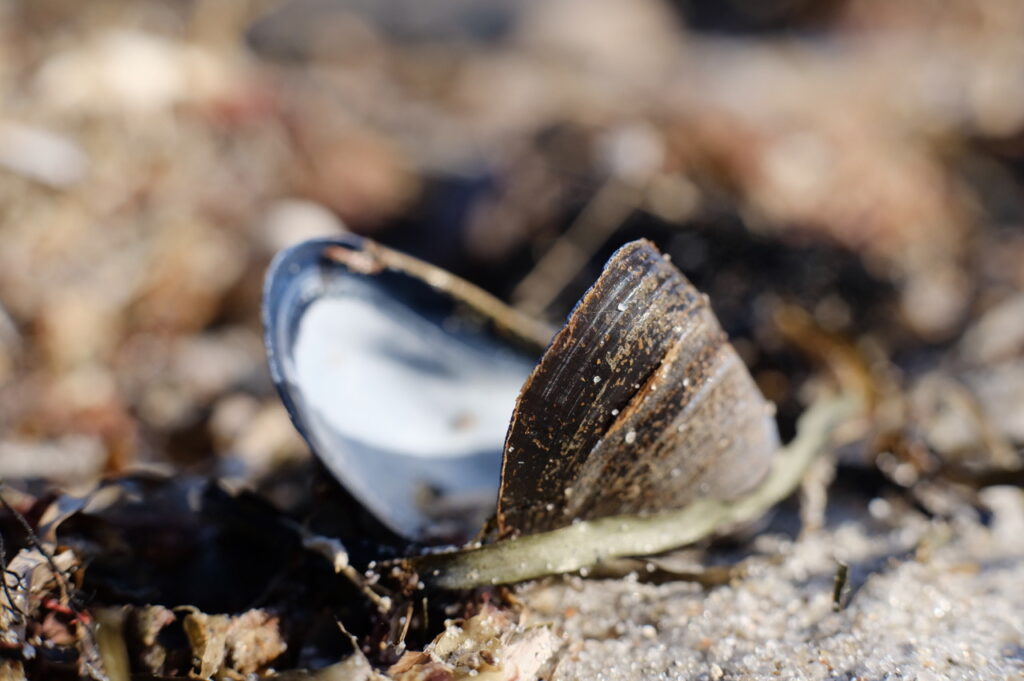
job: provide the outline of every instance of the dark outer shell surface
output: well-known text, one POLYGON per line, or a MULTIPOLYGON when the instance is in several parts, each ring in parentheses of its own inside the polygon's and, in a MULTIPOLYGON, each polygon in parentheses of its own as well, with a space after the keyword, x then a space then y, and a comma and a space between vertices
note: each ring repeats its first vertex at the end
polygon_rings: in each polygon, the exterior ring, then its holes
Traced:
POLYGON ((535 533, 565 526, 577 518, 585 520, 621 514, 645 514, 682 508, 700 495, 729 499, 751 490, 765 475, 779 440, 771 410, 709 308, 707 299, 646 240, 625 245, 614 255, 593 287, 587 292, 523 386, 506 440, 498 507, 498 527, 500 536, 535 533))

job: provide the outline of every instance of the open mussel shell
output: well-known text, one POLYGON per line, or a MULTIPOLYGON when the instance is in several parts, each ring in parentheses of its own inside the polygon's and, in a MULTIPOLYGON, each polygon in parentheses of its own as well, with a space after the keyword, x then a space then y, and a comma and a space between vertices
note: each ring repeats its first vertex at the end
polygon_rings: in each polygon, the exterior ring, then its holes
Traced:
POLYGON ((684 508, 698 498, 734 499, 752 490, 766 474, 780 442, 772 412, 716 320, 707 300, 649 241, 631 242, 615 253, 536 364, 551 330, 522 317, 479 289, 443 271, 369 241, 350 238, 307 242, 282 253, 273 263, 265 288, 264 319, 271 372, 295 423, 317 455, 355 497, 390 528, 409 538, 424 539, 443 507, 468 530, 476 513, 492 511, 497 497, 497 522, 487 540, 556 530, 578 521, 629 515, 641 516, 684 508), (424 506, 424 490, 431 490, 443 503, 424 506))
POLYGON ((263 306, 265 340, 272 377, 294 423, 315 454, 354 497, 390 529, 412 540, 447 532, 454 536, 479 529, 456 526, 492 513, 499 480, 502 443, 518 391, 551 333, 547 328, 524 319, 481 290, 435 267, 354 236, 305 242, 279 254, 270 267, 265 284, 263 306))
POLYGON ((766 402, 714 316, 707 299, 649 242, 641 240, 625 245, 612 256, 596 283, 582 298, 522 388, 507 436, 498 509, 498 528, 501 536, 535 533, 567 526, 574 521, 624 515, 644 515, 683 508, 699 497, 733 499, 753 489, 766 474, 779 443, 773 408, 766 402))

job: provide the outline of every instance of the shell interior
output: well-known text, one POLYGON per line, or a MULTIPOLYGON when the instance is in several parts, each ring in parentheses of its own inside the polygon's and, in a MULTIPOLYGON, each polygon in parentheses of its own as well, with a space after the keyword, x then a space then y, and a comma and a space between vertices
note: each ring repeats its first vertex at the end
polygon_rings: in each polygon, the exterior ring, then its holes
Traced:
POLYGON ((450 293, 399 267, 379 264, 374 254, 394 253, 355 236, 337 240, 311 240, 280 253, 270 268, 264 293, 264 324, 271 374, 294 422, 314 452, 354 496, 389 528, 410 539, 446 531, 464 533, 493 509, 499 478, 502 442, 519 389, 536 359, 499 336, 489 323, 450 293), (467 527, 444 527, 443 519, 467 527))

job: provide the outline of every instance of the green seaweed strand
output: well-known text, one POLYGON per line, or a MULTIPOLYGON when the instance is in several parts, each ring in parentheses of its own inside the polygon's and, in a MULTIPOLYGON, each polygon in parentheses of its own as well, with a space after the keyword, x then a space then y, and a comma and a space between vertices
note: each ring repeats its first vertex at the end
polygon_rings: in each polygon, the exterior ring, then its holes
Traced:
POLYGON ((724 528, 757 518, 796 489, 812 461, 830 446, 832 434, 837 426, 858 413, 860 402, 848 395, 818 401, 800 417, 796 438, 778 451, 772 470, 760 486, 745 496, 729 501, 701 499, 683 509, 645 517, 619 516, 575 523, 567 527, 468 549, 423 555, 403 561, 405 567, 418 573, 423 582, 437 588, 454 590, 513 583, 549 575, 568 573, 591 567, 607 559, 657 554, 696 542, 724 528))

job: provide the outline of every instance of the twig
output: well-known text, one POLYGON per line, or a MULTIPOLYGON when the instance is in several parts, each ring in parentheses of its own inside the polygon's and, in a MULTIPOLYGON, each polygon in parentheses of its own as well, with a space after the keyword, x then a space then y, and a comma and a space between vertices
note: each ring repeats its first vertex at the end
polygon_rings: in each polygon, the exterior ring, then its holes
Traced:
POLYGON ((69 595, 70 591, 64 573, 57 565, 51 553, 44 548, 26 518, 10 504, 2 494, 4 483, 0 483, 0 505, 14 517, 24 531, 29 544, 43 556, 51 570, 58 585, 62 603, 67 605, 78 614, 71 603, 69 595))
POLYGON ((512 295, 517 309, 530 316, 540 316, 586 264, 593 255, 622 225, 638 207, 640 189, 612 178, 598 190, 566 232, 558 238, 541 258, 530 273, 517 285, 512 295))
POLYGON ((6 558, 6 552, 5 543, 1 532, 0 535, 0 580, 2 580, 2 586, 3 592, 7 600, 8 607, 20 617, 25 617, 26 613, 16 604, 14 597, 7 582, 7 577, 12 576, 20 582, 20 576, 8 570, 8 566, 6 558))
POLYGON ((488 319, 494 320, 499 327, 510 333, 535 350, 541 351, 547 346, 555 332, 550 326, 508 305, 483 289, 440 268, 400 252, 392 250, 370 241, 365 241, 360 251, 338 245, 328 247, 323 255, 353 271, 369 275, 376 274, 385 269, 395 270, 411 274, 435 288, 448 294, 488 319))
POLYGON ((383 594, 377 592, 374 588, 380 588, 362 575, 350 564, 347 551, 340 541, 311 533, 308 529, 292 522, 292 526, 299 535, 304 549, 320 554, 330 560, 336 574, 341 574, 351 581, 376 607, 380 614, 387 615, 391 612, 393 603, 386 590, 383 594))
POLYGON ((839 560, 837 566, 837 570, 834 578, 832 598, 832 607, 833 611, 838 612, 842 607, 842 602, 843 594, 848 582, 848 564, 839 560))
POLYGON ((736 500, 701 499, 683 509, 647 517, 621 516, 581 522, 553 531, 521 537, 476 548, 424 555, 402 561, 405 568, 419 573, 424 582, 441 589, 465 589, 494 584, 507 584, 550 575, 574 572, 613 558, 657 554, 695 542, 723 528, 755 518, 792 493, 799 483, 811 462, 828 447, 833 429, 862 409, 860 400, 846 396, 822 401, 814 405, 801 417, 797 437, 778 452, 772 471, 756 490, 736 500))

